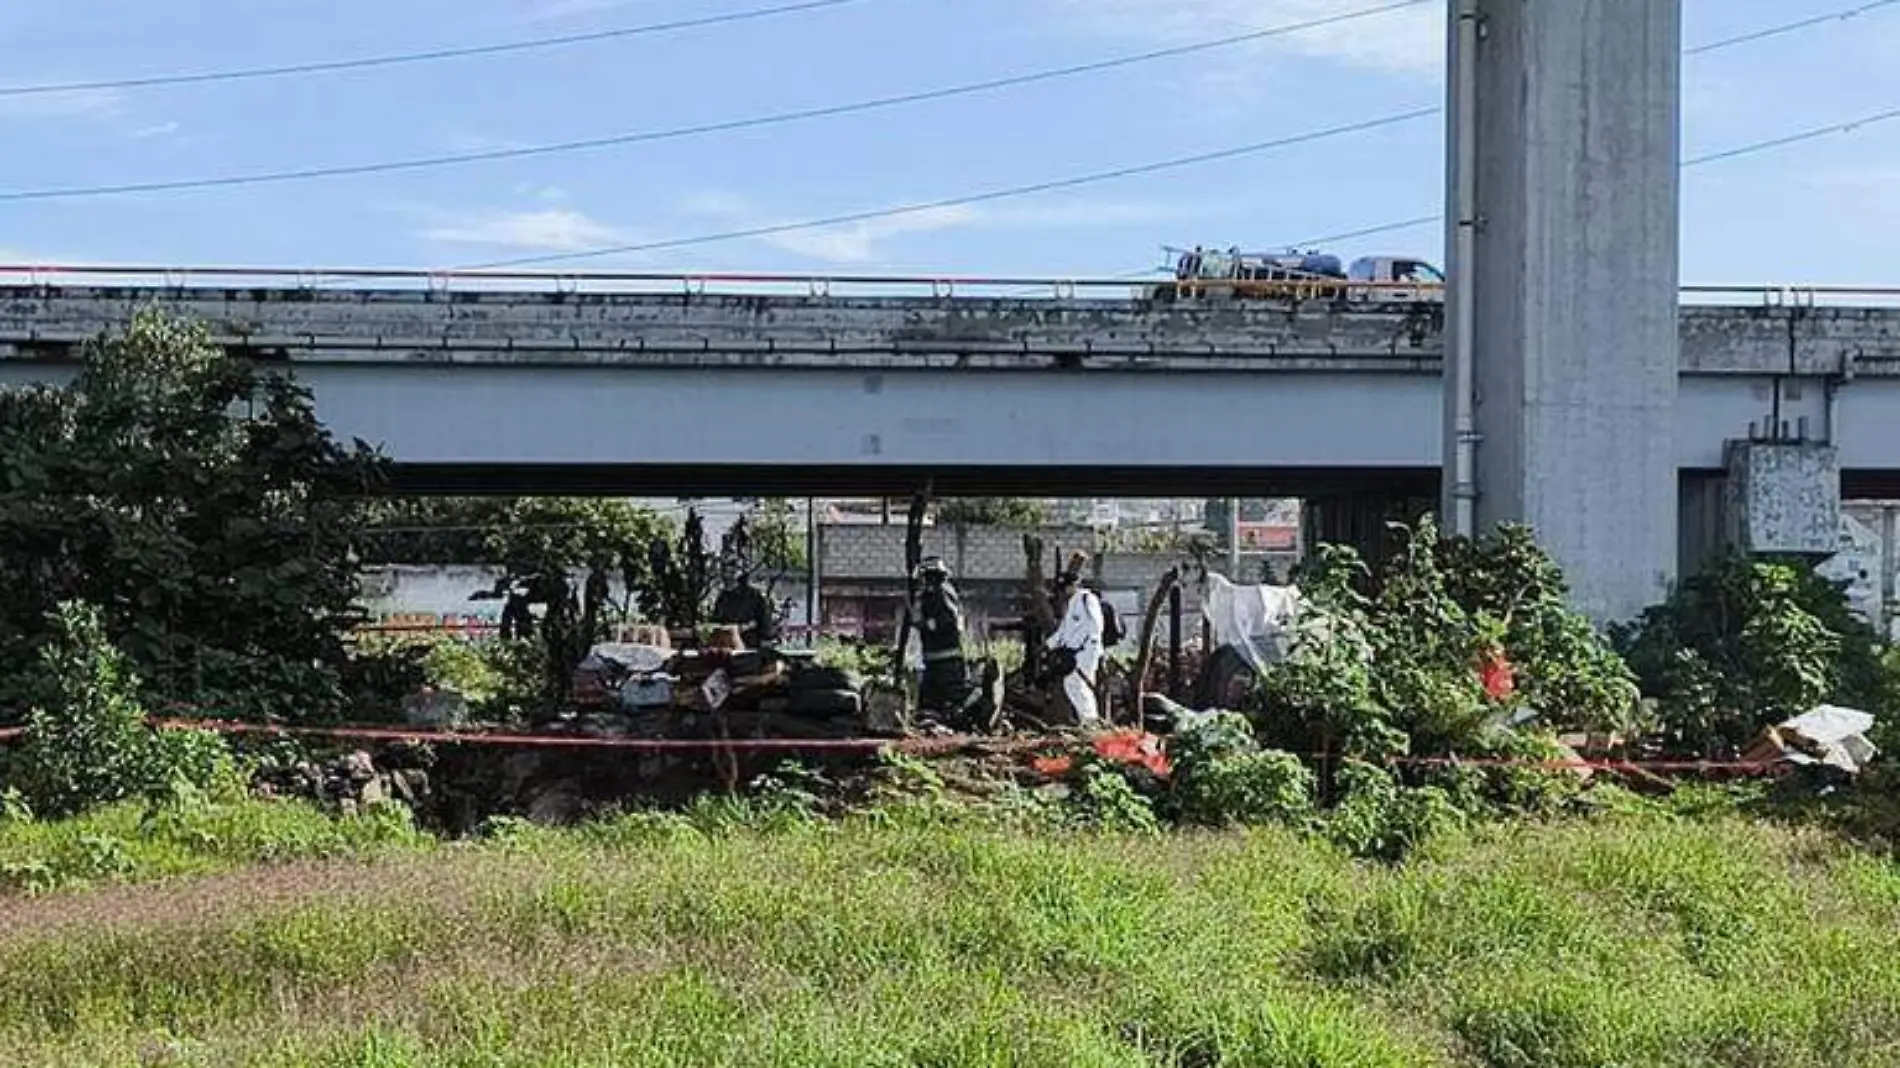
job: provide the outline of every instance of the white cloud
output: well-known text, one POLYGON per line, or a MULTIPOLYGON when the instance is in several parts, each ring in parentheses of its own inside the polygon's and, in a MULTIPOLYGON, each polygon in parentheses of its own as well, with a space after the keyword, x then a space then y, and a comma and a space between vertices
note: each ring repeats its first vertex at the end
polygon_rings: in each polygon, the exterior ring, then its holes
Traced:
POLYGON ((699 189, 685 196, 680 203, 680 210, 688 214, 721 218, 728 220, 749 215, 754 211, 750 200, 744 196, 727 191, 707 189, 699 189))
POLYGON ((535 22, 574 18, 634 5, 643 0, 547 0, 531 6, 523 16, 524 21, 535 22))
MULTIPOLYGON (((1230 52, 1203 53, 1204 72, 1230 78, 1240 65, 1259 65, 1263 53, 1292 53, 1337 61, 1366 70, 1431 79, 1441 78, 1445 57, 1445 15, 1442 3, 1426 3, 1263 39, 1230 52)), ((1350 14, 1376 5, 1364 0, 1044 0, 1085 27, 1144 41, 1186 42, 1262 30, 1350 14)))
POLYGON ((33 119, 61 119, 102 117, 111 115, 118 111, 122 103, 122 96, 114 90, 94 89, 0 97, 0 118, 33 119))
POLYGON ((550 204, 564 203, 568 198, 568 192, 560 186, 529 183, 519 183, 513 190, 517 195, 550 204))
POLYGON ((627 234, 577 211, 562 209, 490 214, 436 227, 424 232, 422 236, 430 241, 564 252, 579 251, 628 242, 627 234))
POLYGON ((129 135, 132 139, 147 139, 157 137, 165 137, 177 133, 181 128, 181 124, 176 121, 170 121, 133 130, 129 135))
POLYGON ((923 210, 836 226, 785 231, 760 237, 766 243, 785 250, 835 264, 871 262, 879 258, 880 243, 903 234, 927 232, 970 226, 981 221, 982 214, 966 206, 923 210))
MULTIPOLYGON (((755 240, 779 249, 833 264, 863 264, 883 259, 884 244, 903 235, 977 228, 992 229, 1082 228, 1145 223, 1195 217, 1221 207, 1207 200, 1185 202, 1070 198, 984 206, 964 205, 925 209, 833 226, 807 228, 760 235, 755 240)), ((678 207, 682 214, 713 220, 720 226, 747 229, 776 225, 776 220, 743 195, 723 190, 701 189, 683 198, 678 207)))

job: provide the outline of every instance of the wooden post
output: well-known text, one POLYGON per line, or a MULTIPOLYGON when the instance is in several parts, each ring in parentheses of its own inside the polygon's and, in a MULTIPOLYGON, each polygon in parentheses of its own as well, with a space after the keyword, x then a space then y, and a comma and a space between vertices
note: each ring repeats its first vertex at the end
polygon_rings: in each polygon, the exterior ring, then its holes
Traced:
POLYGON ((1173 567, 1163 574, 1151 594, 1143 616, 1139 638, 1139 649, 1134 671, 1133 696, 1139 713, 1143 706, 1142 698, 1145 690, 1152 659, 1154 634, 1164 602, 1178 602, 1179 567, 1173 567))
POLYGON ((1177 581, 1169 590, 1170 638, 1169 697, 1178 700, 1182 686, 1183 650, 1182 646, 1183 600, 1180 586, 1177 581))

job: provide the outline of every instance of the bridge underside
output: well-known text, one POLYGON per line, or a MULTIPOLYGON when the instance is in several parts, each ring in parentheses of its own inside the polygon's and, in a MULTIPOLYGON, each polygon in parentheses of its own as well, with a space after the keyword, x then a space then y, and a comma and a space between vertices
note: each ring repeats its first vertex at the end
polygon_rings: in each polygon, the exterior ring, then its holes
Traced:
POLYGON ((1429 496, 1437 492, 1438 472, 1435 468, 1372 467, 1012 466, 931 465, 615 464, 395 464, 391 489, 418 494, 514 495, 519 494, 679 496, 904 496, 927 485, 939 497, 1002 496, 1161 497, 1244 496, 1429 496))
MULTIPOLYGON (((999 466, 695 464, 400 464, 393 465, 390 491, 408 494, 452 495, 699 496, 904 496, 926 486, 938 497, 1004 496, 1159 497, 1350 497, 1408 499, 1436 497, 1441 472, 1435 467, 1309 467, 999 466)), ((1860 469, 1842 471, 1843 499, 1900 499, 1900 469, 1860 469)), ((1719 469, 1683 469, 1682 479, 1720 475, 1719 469)))

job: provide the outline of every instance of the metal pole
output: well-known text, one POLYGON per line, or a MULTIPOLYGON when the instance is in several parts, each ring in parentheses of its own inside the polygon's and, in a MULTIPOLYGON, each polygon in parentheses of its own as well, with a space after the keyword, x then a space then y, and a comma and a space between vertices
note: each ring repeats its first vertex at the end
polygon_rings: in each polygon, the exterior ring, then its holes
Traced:
POLYGON ((1894 609, 1900 602, 1896 597, 1897 584, 1900 580, 1895 571, 1900 568, 1900 513, 1900 508, 1891 502, 1884 502, 1881 508, 1881 580, 1876 625, 1883 640, 1891 641, 1895 631, 1893 617, 1894 609))
POLYGON ((807 497, 807 548, 808 556, 807 579, 807 639, 809 647, 816 648, 820 623, 821 605, 820 589, 822 549, 814 498, 807 497))
POLYGON ((1227 505, 1228 578, 1235 583, 1240 583, 1240 498, 1228 498, 1227 505))
POLYGON ((1170 624, 1169 629, 1169 676, 1168 693, 1171 699, 1180 700, 1182 686, 1183 618, 1182 592, 1178 582, 1171 587, 1168 595, 1170 624))
POLYGON ((1480 37, 1479 0, 1456 0, 1450 6, 1448 140, 1448 252, 1446 300, 1448 346, 1444 379, 1448 468, 1443 476, 1445 521, 1452 535, 1475 536, 1477 496, 1476 450, 1479 440, 1475 420, 1475 243, 1479 220, 1477 178, 1478 152, 1477 136, 1478 48, 1480 37))

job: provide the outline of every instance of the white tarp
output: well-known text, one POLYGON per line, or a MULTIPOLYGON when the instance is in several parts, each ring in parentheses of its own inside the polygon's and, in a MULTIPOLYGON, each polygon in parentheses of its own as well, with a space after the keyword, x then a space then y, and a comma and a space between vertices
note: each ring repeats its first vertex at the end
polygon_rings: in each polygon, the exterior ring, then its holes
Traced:
POLYGON ((1876 754, 1876 747, 1864 736, 1875 724, 1875 716, 1860 710, 1825 704, 1778 724, 1777 731, 1784 735, 1793 735, 1810 744, 1802 747, 1816 751, 1812 754, 1791 749, 1784 754, 1784 759, 1801 764, 1824 764, 1837 767, 1851 774, 1863 770, 1876 754))
POLYGON ((1201 611, 1209 625, 1216 647, 1231 645, 1238 649, 1256 672, 1285 658, 1292 649, 1304 603, 1301 593, 1295 586, 1253 585, 1241 586, 1216 573, 1209 573, 1201 611))

